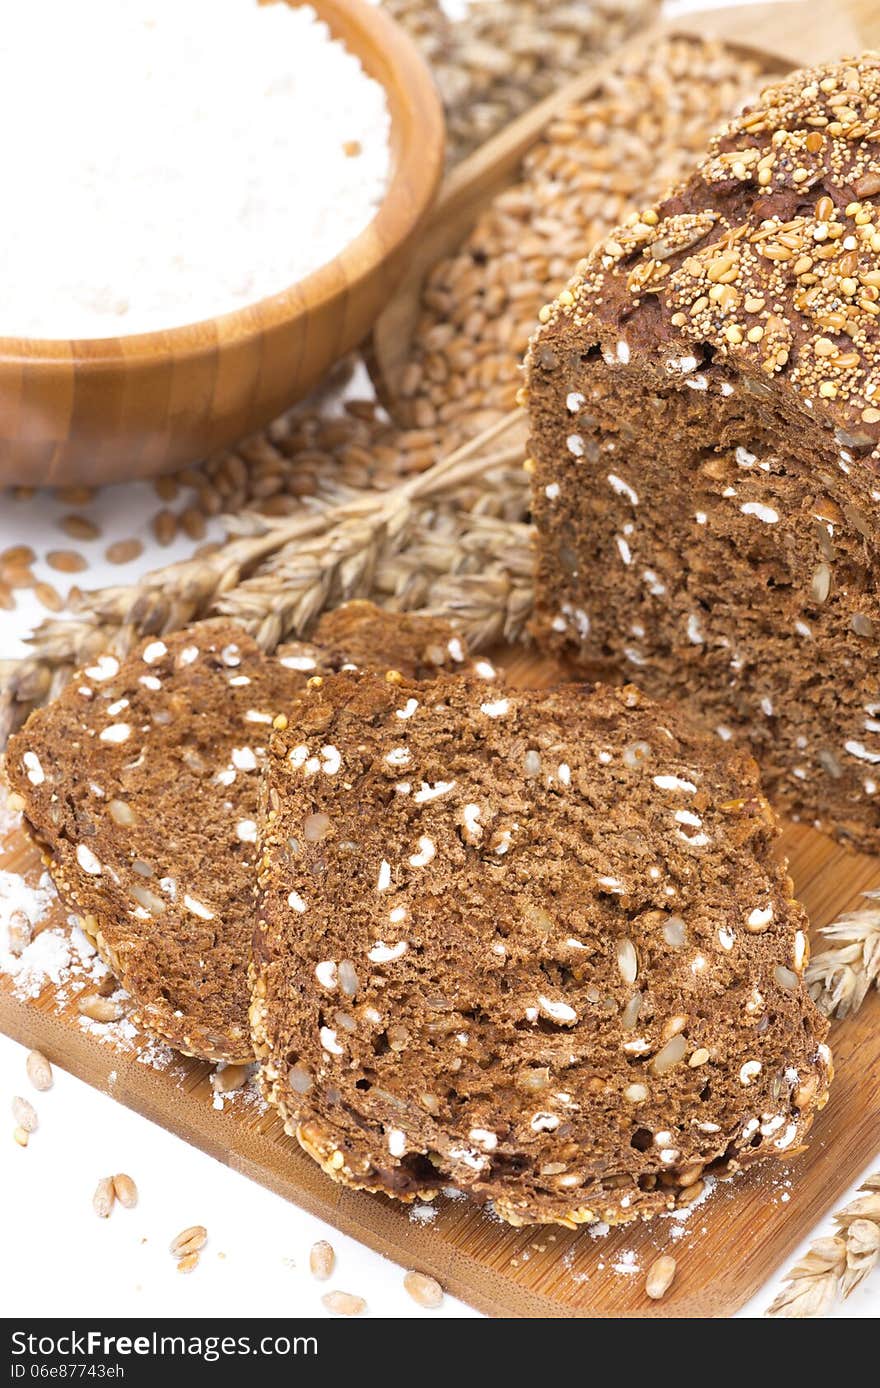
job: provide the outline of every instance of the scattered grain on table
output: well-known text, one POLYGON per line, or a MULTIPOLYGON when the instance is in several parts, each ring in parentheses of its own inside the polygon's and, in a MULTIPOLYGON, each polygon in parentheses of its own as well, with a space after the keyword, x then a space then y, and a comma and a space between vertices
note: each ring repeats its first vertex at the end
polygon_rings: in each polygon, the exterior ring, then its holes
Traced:
POLYGON ((319 1280, 327 1280, 332 1274, 335 1267, 336 1259, 335 1251, 330 1243, 325 1240, 320 1240, 313 1245, 310 1251, 309 1260, 310 1269, 314 1277, 319 1280))
POLYGON ((105 557, 108 562, 115 565, 123 565, 139 558, 143 552, 143 543, 138 539, 133 537, 112 542, 105 550, 105 557))
POLYGON ((342 1291, 334 1290, 323 1295, 321 1299, 325 1308, 334 1314, 346 1316, 353 1316, 362 1314, 366 1309, 367 1303, 362 1297, 342 1291))
POLYGON ((95 1212, 100 1218, 108 1219, 112 1211, 115 1199, 115 1194, 112 1176, 108 1176, 100 1179, 95 1189, 92 1199, 92 1205, 95 1212))
POLYGON ((121 1206, 126 1209, 133 1209, 138 1203, 138 1190, 134 1181, 127 1173, 116 1173, 112 1179, 113 1190, 116 1199, 121 1206))
POLYGON ((434 1309, 442 1304, 444 1296, 443 1290, 439 1283, 434 1278, 416 1271, 408 1271, 404 1278, 404 1287, 412 1299, 423 1308, 434 1309))
POLYGON ((32 1104, 26 1099, 20 1096, 15 1096, 12 1101, 12 1111, 16 1124, 30 1135, 38 1129, 38 1116, 32 1104))
POLYGON ((40 1092, 48 1091, 53 1085, 53 1074, 51 1065, 47 1057, 37 1050, 33 1050, 27 1055, 26 1068, 27 1075, 33 1088, 40 1092))
POLYGON ((101 533, 100 528, 97 523, 87 516, 77 513, 73 513, 62 516, 57 523, 60 529, 71 538, 83 541, 91 541, 99 538, 101 533))
POLYGON ((68 574, 82 572, 88 567, 88 562, 79 552, 70 550, 52 550, 47 553, 46 560, 47 565, 58 572, 68 574))
POLYGON ((38 581, 33 584, 33 591, 36 598, 45 609, 52 613, 59 613, 64 609, 65 601, 55 588, 47 582, 38 581))
POLYGON ((208 1235, 206 1227, 201 1225, 185 1227, 170 1243, 170 1252, 176 1258, 181 1259, 200 1252, 207 1243, 208 1235))

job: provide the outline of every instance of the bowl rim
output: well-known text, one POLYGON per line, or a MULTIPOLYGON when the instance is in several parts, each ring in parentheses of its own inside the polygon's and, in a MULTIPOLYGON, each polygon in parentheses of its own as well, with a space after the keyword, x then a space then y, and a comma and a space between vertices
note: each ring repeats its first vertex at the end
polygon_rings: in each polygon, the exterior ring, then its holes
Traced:
POLYGON ((427 63, 406 31, 378 5, 366 0, 282 0, 291 5, 310 4, 329 29, 360 57, 355 41, 361 36, 387 59, 388 72, 400 82, 397 96, 390 81, 371 73, 387 92, 392 132, 392 171, 382 202, 362 231, 337 254, 306 276, 279 291, 236 309, 171 328, 96 338, 48 338, 0 336, 0 362, 17 362, 30 371, 75 362, 78 370, 178 361, 236 347, 324 307, 340 294, 351 292, 407 241, 429 209, 443 174, 445 155, 445 119, 441 102, 427 63), (410 109, 410 120, 400 120, 400 102, 410 109), (340 19, 353 27, 346 37, 339 33, 340 19), (395 127, 404 131, 402 142, 394 149, 395 127), (411 119, 417 109, 419 121, 411 119))

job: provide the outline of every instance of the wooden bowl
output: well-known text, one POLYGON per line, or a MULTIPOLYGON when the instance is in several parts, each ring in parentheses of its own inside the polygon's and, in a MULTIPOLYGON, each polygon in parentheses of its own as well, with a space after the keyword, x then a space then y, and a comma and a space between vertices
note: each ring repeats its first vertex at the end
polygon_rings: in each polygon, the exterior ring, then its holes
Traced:
POLYGON ((0 485, 93 485, 156 474, 197 462, 257 430, 306 395, 334 362, 364 339, 402 274, 418 228, 433 199, 443 170, 444 116, 428 69, 404 30, 366 0, 310 0, 333 33, 358 55, 366 71, 386 88, 391 117, 392 171, 386 197, 371 223, 339 256, 286 290, 246 308, 182 328, 100 340, 43 340, 0 337, 0 485))

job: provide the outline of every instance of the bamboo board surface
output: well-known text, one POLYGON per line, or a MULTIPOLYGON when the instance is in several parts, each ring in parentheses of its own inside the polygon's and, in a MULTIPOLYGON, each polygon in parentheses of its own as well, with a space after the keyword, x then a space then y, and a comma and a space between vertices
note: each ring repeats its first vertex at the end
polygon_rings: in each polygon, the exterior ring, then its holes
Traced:
MULTIPOLYGON (((557 1317, 730 1316, 755 1293, 880 1148, 880 996, 873 992, 857 1016, 834 1025, 831 1036, 837 1074, 830 1102, 815 1123, 807 1153, 792 1162, 769 1162, 720 1185, 684 1219, 664 1217, 595 1237, 588 1230, 512 1229, 460 1199, 440 1198, 433 1207, 410 1208, 336 1186, 286 1135, 251 1087, 229 1096, 215 1109, 209 1065, 179 1056, 126 1027, 86 1024, 76 1010, 76 992, 92 987, 80 975, 27 999, 18 995, 12 978, 0 974, 0 1031, 45 1052, 52 1061, 245 1174, 397 1261, 433 1274, 450 1291, 487 1313, 502 1316, 557 1317), (672 1252, 679 1262, 677 1278, 663 1302, 650 1302, 644 1294, 644 1271, 660 1252, 672 1252)), ((710 32, 755 49, 757 36, 773 47, 765 54, 768 73, 797 62, 820 60, 858 48, 858 38, 843 12, 818 0, 713 13, 676 27, 677 32, 710 32)), ((797 890, 817 928, 858 903, 862 891, 880 887, 880 860, 848 853, 809 829, 790 825, 782 839, 797 890)), ((34 885, 42 871, 36 853, 15 825, 0 833, 0 870, 20 873, 34 885)), ((479 150, 457 187, 489 186, 515 164, 509 135, 490 160, 479 150)), ((521 654, 506 663, 514 682, 540 685, 553 679, 554 669, 521 654)), ((61 931, 68 929, 65 914, 56 903, 48 923, 61 931)))

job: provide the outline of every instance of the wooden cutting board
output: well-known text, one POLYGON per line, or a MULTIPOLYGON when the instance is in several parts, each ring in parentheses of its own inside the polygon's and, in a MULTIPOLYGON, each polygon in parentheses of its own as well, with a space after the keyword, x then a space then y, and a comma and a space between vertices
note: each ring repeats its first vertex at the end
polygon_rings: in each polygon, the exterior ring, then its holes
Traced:
MULTIPOLYGON (((861 1171, 880 1147, 880 995, 872 993, 857 1016, 834 1025, 831 1037, 837 1073, 830 1103, 816 1121, 807 1153, 793 1162, 773 1162, 720 1185, 684 1219, 662 1217, 650 1223, 598 1234, 545 1227, 515 1231, 460 1199, 445 1198, 414 1210, 336 1186, 302 1153, 250 1087, 227 1097, 217 1110, 206 1064, 183 1058, 125 1027, 87 1025, 76 1010, 76 993, 91 986, 74 977, 29 999, 19 996, 10 977, 0 974, 0 1029, 25 1045, 38 1047, 59 1065, 214 1156, 407 1267, 430 1272, 451 1292, 492 1315, 540 1317, 728 1317, 753 1295, 861 1171), (661 1251, 675 1255, 679 1274, 663 1302, 651 1302, 644 1294, 644 1271, 661 1251)), ((674 27, 678 33, 712 33, 755 51, 759 35, 768 72, 853 51, 859 39, 839 7, 818 0, 713 12, 674 27)), ((791 826, 782 839, 797 890, 817 928, 858 903, 862 892, 880 886, 880 860, 851 854, 811 830, 791 826)), ((455 206, 462 232, 480 205, 473 190, 508 176, 528 143, 521 132, 501 137, 494 156, 478 150, 440 203, 441 217, 455 206)), ((41 873, 38 858, 18 827, 0 835, 0 870, 20 873, 35 885, 41 873)), ((554 678, 553 669, 519 654, 505 662, 515 682, 540 685, 554 678)), ((65 914, 55 905, 49 923, 66 931, 65 914)))

